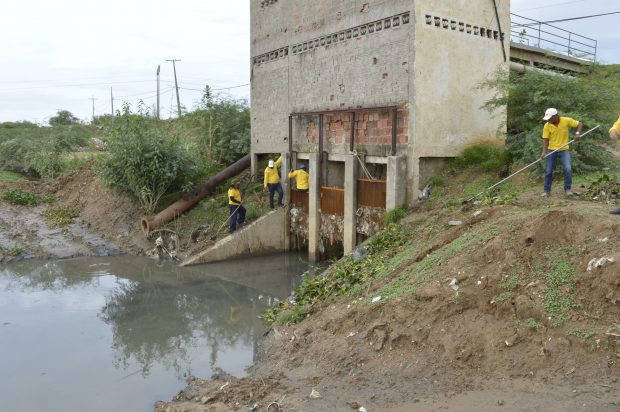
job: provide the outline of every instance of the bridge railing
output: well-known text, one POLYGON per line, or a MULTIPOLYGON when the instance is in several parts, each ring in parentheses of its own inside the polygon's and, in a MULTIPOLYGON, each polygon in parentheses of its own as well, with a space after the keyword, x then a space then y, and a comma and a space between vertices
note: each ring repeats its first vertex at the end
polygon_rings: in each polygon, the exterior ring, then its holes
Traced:
POLYGON ((593 62, 596 61, 597 45, 597 40, 583 36, 547 23, 542 22, 511 13, 511 41, 517 43, 548 50, 561 54, 567 55, 571 57, 593 62))

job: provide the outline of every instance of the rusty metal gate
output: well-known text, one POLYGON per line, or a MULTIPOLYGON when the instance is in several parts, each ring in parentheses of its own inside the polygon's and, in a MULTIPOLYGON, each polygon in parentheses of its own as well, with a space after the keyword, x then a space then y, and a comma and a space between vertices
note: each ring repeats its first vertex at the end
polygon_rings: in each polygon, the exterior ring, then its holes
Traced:
POLYGON ((358 206, 376 207, 386 209, 386 180, 377 180, 357 179, 357 198, 358 206))
POLYGON ((321 194, 320 198, 321 208, 322 213, 327 214, 331 214, 335 215, 344 216, 344 188, 321 186, 321 194))

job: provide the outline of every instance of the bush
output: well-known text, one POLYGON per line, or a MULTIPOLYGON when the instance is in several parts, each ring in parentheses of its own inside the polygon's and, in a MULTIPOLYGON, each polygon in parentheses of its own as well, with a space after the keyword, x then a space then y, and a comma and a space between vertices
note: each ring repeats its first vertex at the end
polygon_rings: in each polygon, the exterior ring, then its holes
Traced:
POLYGON ((509 153, 504 148, 492 145, 476 145, 465 149, 461 155, 451 160, 452 164, 459 167, 474 167, 484 171, 488 171, 499 170, 505 165, 509 163, 509 153))
POLYGON ((18 189, 12 189, 4 192, 2 198, 10 203, 18 205, 30 206, 34 206, 38 205, 41 201, 40 197, 34 193, 25 191, 18 189))
POLYGON ((187 147, 181 144, 178 138, 167 133, 153 120, 146 117, 141 111, 137 115, 131 113, 129 106, 125 104, 122 114, 117 118, 111 133, 108 148, 108 157, 104 161, 100 170, 100 174, 105 182, 123 192, 128 193, 139 200, 144 210, 148 213, 152 213, 162 196, 170 190, 178 190, 189 189, 189 185, 196 172, 196 161, 191 152, 187 147))

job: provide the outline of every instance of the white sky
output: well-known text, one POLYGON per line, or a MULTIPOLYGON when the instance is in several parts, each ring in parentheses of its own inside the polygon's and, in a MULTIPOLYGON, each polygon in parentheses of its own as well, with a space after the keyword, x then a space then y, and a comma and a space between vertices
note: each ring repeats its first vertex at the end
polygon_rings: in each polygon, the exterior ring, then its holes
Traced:
MULTIPOLYGON (((83 120, 89 120, 92 114, 91 96, 95 96, 95 115, 110 113, 110 87, 114 88, 115 110, 126 100, 135 106, 140 98, 151 108, 155 105, 157 65, 161 65, 161 117, 176 116, 176 102, 172 66, 166 59, 182 59, 177 65, 181 103, 190 109, 195 106, 206 83, 216 90, 249 84, 250 41, 249 0, 216 1, 212 0, 99 0, 3 0, 0 6, 0 38, 3 44, 0 50, 0 121, 26 120, 43 123, 59 109, 68 110, 83 120)), ((616 11, 620 11, 620 0, 511 0, 511 10, 520 15, 544 21, 616 11)), ((598 58, 605 63, 620 63, 620 14, 555 24, 562 28, 598 40, 598 58)), ((238 98, 249 98, 249 85, 220 91, 238 98)))

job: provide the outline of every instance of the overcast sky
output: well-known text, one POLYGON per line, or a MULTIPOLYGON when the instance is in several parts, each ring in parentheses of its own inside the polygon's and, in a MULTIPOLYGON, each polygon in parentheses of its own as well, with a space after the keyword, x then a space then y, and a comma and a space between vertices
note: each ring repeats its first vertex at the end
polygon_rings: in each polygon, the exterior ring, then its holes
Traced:
MULTIPOLYGON (((3 0, 0 6, 0 36, 3 45, 0 51, 0 121, 25 120, 44 123, 60 109, 68 110, 87 122, 92 116, 92 96, 94 100, 96 116, 111 112, 110 87, 114 88, 116 110, 124 100, 135 106, 140 98, 150 107, 154 107, 156 100, 156 69, 161 64, 161 117, 176 116, 176 102, 172 64, 165 59, 182 59, 177 65, 181 104, 191 110, 196 104, 206 83, 225 95, 249 99, 249 69, 250 53, 249 0, 216 1, 212 0, 105 0, 3 0)), ((620 0, 511 0, 511 10, 519 15, 544 21, 620 11, 620 0)), ((598 41, 598 59, 605 63, 620 63, 620 14, 560 23, 554 25, 598 41)))

